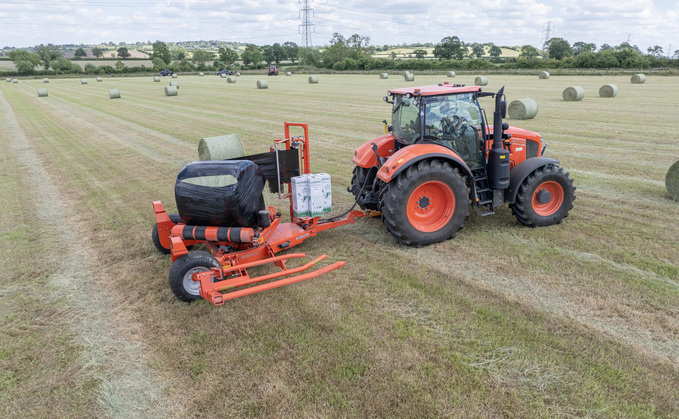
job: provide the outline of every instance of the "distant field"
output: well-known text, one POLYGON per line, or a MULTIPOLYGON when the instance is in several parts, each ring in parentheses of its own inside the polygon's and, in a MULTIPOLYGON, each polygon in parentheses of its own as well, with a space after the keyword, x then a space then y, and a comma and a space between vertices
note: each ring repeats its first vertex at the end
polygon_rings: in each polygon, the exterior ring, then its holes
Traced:
MULTIPOLYGON (((393 51, 397 54, 397 58, 408 58, 409 56, 414 57, 413 51, 420 49, 425 49, 428 53, 425 58, 432 59, 436 58, 433 56, 434 47, 425 47, 419 48, 397 48, 391 49, 387 51, 380 51, 373 54, 373 57, 378 58, 386 58, 390 56, 393 51)), ((506 48, 502 48, 502 53, 501 57, 512 57, 517 58, 521 52, 506 48)), ((487 47, 485 56, 489 58, 488 49, 487 47)), ((468 52, 472 50, 468 48, 468 52)))
MULTIPOLYGON (((383 132, 381 121, 390 117, 390 107, 381 100, 389 88, 441 83, 445 77, 417 75, 413 84, 394 74, 386 81, 375 75, 320 75, 318 84, 307 84, 307 75, 268 77, 269 90, 254 87, 259 76, 242 76, 232 85, 216 76, 180 76, 178 97, 163 96, 168 79, 154 84, 152 77, 110 78, 84 85, 75 79, 22 80, 17 84, 0 82, 0 247, 0 409, 4 417, 575 417, 678 417, 679 409, 679 203, 671 199, 664 186, 665 172, 678 159, 679 77, 649 76, 644 85, 630 85, 629 76, 563 76, 540 80, 535 76, 490 75, 486 92, 504 87, 509 101, 532 96, 540 106, 535 119, 508 123, 539 132, 548 144, 546 155, 557 159, 575 180, 577 200, 570 216, 557 226, 533 229, 521 226, 505 206, 489 217, 470 216, 455 239, 419 249, 400 246, 377 218, 323 232, 293 250, 315 257, 327 253, 327 262, 346 261, 346 266, 326 276, 214 306, 203 301, 187 304, 177 301, 166 282, 171 258, 157 253, 149 238, 154 219, 151 201, 161 200, 174 212, 174 182, 183 165, 196 159, 199 138, 234 133, 243 139, 247 153, 263 153, 282 132, 284 121, 310 123, 312 171, 332 175, 334 214, 340 214, 354 202, 348 192, 354 148, 383 132), (582 102, 563 102, 561 92, 574 84, 586 91, 582 102), (616 99, 598 98, 598 88, 612 82, 620 89, 616 99), (118 88, 123 98, 110 101, 107 90, 118 88), (47 88, 50 96, 38 99, 37 88, 47 88)), ((266 201, 286 212, 285 203, 267 193, 266 201)), ((448 80, 473 85, 474 74, 448 80)))

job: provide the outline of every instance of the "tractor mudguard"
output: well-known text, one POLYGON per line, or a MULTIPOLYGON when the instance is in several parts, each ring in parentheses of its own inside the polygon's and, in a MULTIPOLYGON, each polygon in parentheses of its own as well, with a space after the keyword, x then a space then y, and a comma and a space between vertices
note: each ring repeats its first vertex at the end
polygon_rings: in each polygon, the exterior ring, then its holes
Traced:
POLYGON ((390 134, 375 138, 365 143, 356 149, 353 161, 354 165, 369 169, 370 167, 379 166, 379 163, 372 148, 373 142, 377 147, 379 156, 386 158, 393 154, 395 146, 394 143, 394 136, 390 134))
POLYGON ((519 188, 523 182, 532 172, 541 167, 551 164, 557 164, 560 162, 554 159, 543 157, 534 157, 523 161, 514 167, 510 174, 510 186, 505 191, 505 201, 512 205, 515 201, 519 188))
POLYGON ((462 175, 466 177, 467 183, 471 190, 471 198, 475 199, 475 194, 473 186, 473 176, 470 169, 456 153, 448 148, 437 144, 414 144, 403 148, 392 155, 384 164, 378 172, 377 177, 384 182, 388 183, 397 176, 404 170, 413 164, 426 159, 438 158, 447 161, 460 170, 462 175))

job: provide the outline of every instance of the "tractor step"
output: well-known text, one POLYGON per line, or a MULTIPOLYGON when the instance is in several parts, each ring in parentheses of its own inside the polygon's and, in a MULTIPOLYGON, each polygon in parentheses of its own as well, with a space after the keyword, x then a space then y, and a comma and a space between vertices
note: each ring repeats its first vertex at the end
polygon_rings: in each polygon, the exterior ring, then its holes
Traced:
POLYGON ((487 216, 492 215, 495 213, 493 207, 493 201, 492 199, 490 200, 483 200, 477 201, 476 211, 478 215, 483 217, 487 216), (482 207, 487 207, 485 208, 482 207))

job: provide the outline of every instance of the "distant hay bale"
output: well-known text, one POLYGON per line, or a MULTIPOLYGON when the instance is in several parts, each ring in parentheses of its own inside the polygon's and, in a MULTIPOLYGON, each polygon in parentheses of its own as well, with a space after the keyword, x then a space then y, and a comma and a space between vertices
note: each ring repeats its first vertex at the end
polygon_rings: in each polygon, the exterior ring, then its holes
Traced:
POLYGON ((408 73, 404 75, 404 81, 408 82, 412 82, 415 79, 413 74, 412 73, 408 73))
POLYGON ((387 79, 389 78, 389 74, 387 73, 381 73, 380 75, 380 79, 387 79))
POLYGON ((603 98, 611 98, 615 97, 618 93, 618 89, 616 85, 614 84, 607 84, 602 86, 599 90, 599 96, 603 98))
POLYGON ((241 73, 240 72, 236 72, 235 76, 236 75, 238 77, 242 76, 241 75, 241 73))
POLYGON ((49 78, 43 78, 43 83, 49 83, 49 78))
POLYGON ((228 84, 229 83, 236 83, 236 77, 232 76, 228 76, 226 80, 228 84))
POLYGON ((578 86, 572 86, 565 89, 562 94, 563 100, 568 101, 579 101, 583 99, 585 93, 583 88, 578 86))
POLYGON ((160 82, 161 80, 162 79, 158 76, 155 76, 154 78, 154 82, 160 82))
POLYGON ((512 119, 516 119, 520 120, 533 118, 537 115, 538 111, 538 107, 537 103, 534 99, 530 98, 525 98, 512 101, 509 105, 508 110, 509 117, 512 119))
POLYGON ((38 89, 38 97, 48 97, 48 93, 47 89, 43 89, 45 88, 41 89, 38 89))
POLYGON ((631 83, 636 84, 642 84, 646 81, 646 77, 645 74, 636 74, 631 77, 631 83))
POLYGON ((171 77, 176 79, 177 77, 178 79, 178 75, 174 73, 171 75, 171 77))
POLYGON ((221 78, 225 78, 228 76, 224 73, 223 73, 221 74, 220 75, 221 78))
POLYGON ((550 73, 546 71, 543 71, 539 73, 539 79, 549 79, 550 75, 550 73))
POLYGON ((293 74, 289 71, 287 71, 286 74, 286 76, 290 76, 293 74))
POLYGON ((6 82, 12 82, 12 79, 10 78, 6 78, 6 82))
POLYGON ((258 80, 257 83, 257 89, 268 89, 268 81, 264 80, 258 80))
POLYGON ((488 80, 486 76, 479 76, 475 78, 475 85, 478 86, 485 86, 488 84, 488 80))
POLYGON ((110 99, 117 99, 121 98, 121 95, 119 89, 110 89, 109 91, 109 95, 110 99))
POLYGON ((170 81, 169 84, 169 86, 172 86, 176 88, 177 89, 179 89, 179 85, 178 81, 170 81))
POLYGON ((318 82, 318 77, 316 76, 310 76, 308 79, 308 83, 311 84, 317 84, 318 82))
POLYGON ((88 84, 88 80, 86 79, 81 79, 81 84, 84 85, 88 84))
POLYGON ((679 160, 671 166, 666 175, 665 183, 668 191, 674 200, 679 201, 679 160))
POLYGON ((203 71, 202 73, 201 71, 199 74, 199 77, 203 77, 204 75, 203 71))
POLYGON ((238 135, 236 134, 204 138, 200 139, 198 149, 199 160, 223 160, 241 157, 245 154, 243 144, 238 135))
POLYGON ((448 71, 447 73, 447 77, 455 77, 456 74, 455 71, 448 71))
POLYGON ((16 83, 15 84, 19 83, 19 80, 17 79, 12 79, 12 83, 16 83))
POLYGON ((178 91, 177 87, 173 86, 166 86, 165 89, 165 95, 168 96, 176 96, 178 95, 178 91))
POLYGON ((101 82, 103 81, 102 77, 97 77, 96 80, 97 82, 101 82))

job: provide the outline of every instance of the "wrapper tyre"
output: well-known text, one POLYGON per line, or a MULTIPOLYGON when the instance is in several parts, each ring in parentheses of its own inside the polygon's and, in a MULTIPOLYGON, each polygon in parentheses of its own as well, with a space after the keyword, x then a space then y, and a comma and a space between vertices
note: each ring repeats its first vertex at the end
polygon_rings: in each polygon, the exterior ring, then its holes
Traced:
POLYGON ((550 164, 536 170, 527 177, 519 188, 515 203, 510 206, 516 218, 523 224, 531 227, 546 226, 560 223, 569 213, 573 206, 575 188, 573 184, 573 179, 560 167, 550 164))
MULTIPOLYGON (((158 251, 164 254, 171 254, 171 249, 162 246, 159 236, 158 226, 156 222, 153 227, 151 237, 152 235, 152 241, 154 245, 158 251)), ((170 220, 175 224, 181 223, 182 221, 179 214, 169 214, 170 220)))
POLYGON ((203 272, 207 272, 214 268, 221 270, 221 266, 215 257, 209 253, 202 251, 192 251, 181 256, 172 264, 169 274, 169 281, 170 287, 179 300, 186 302, 190 302, 201 298, 200 293, 200 283, 192 279, 192 274, 203 272))

